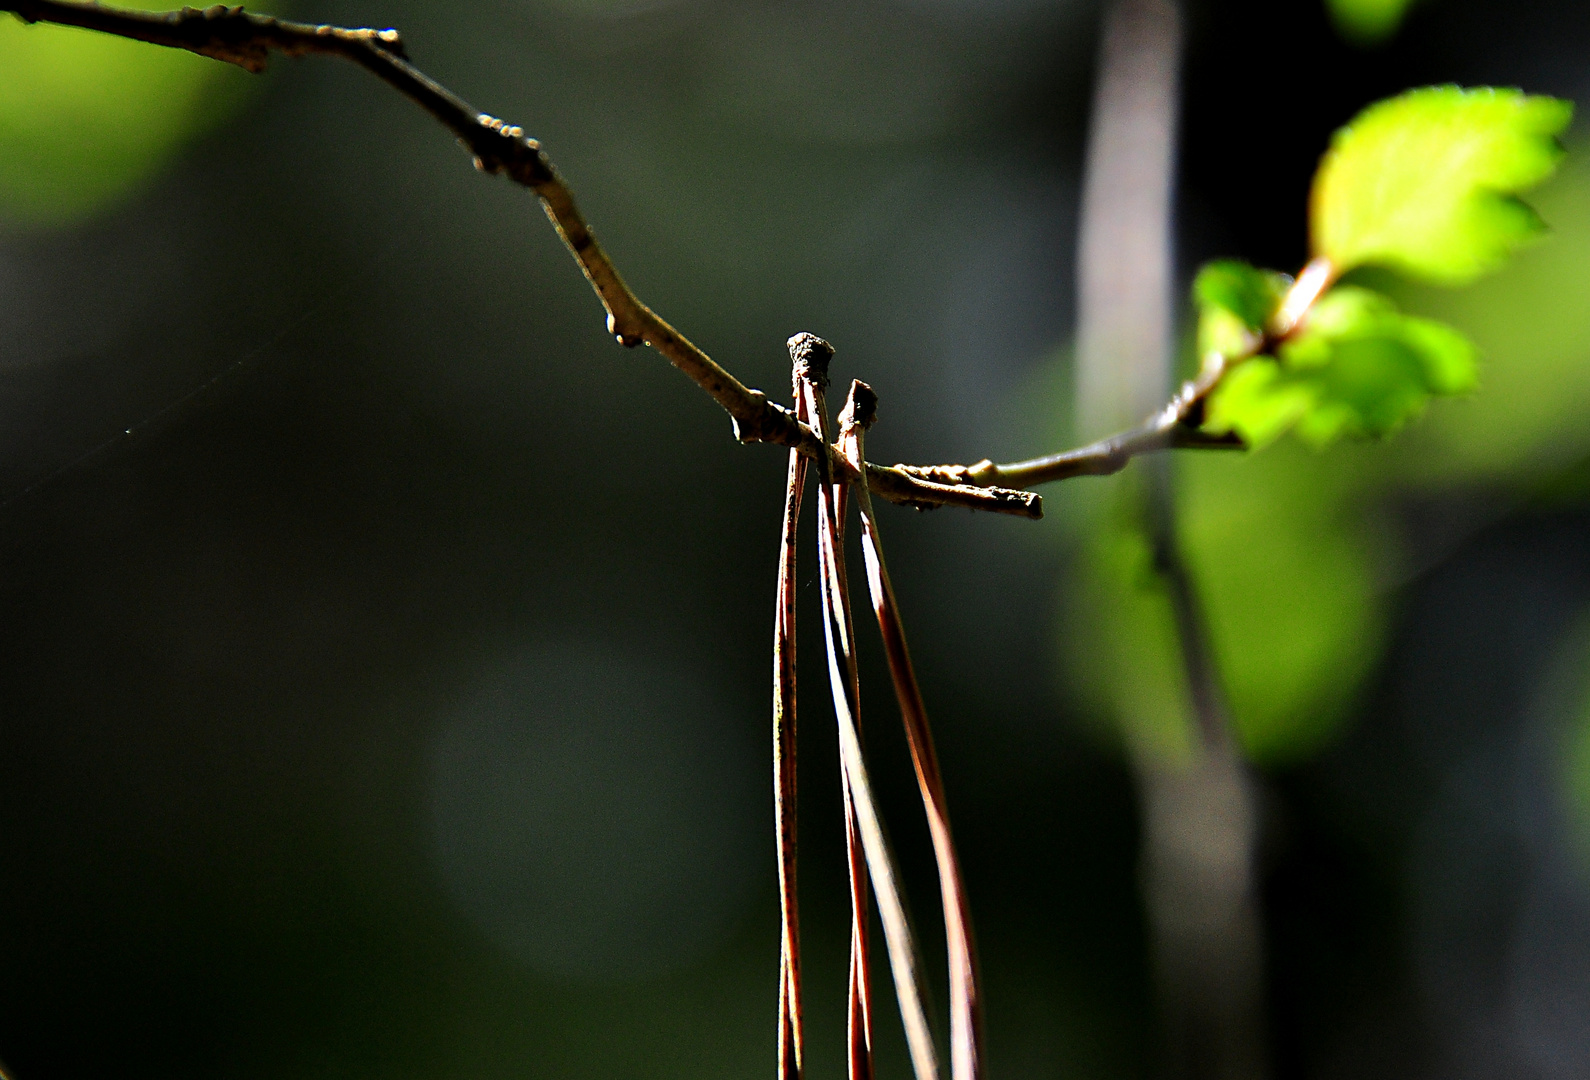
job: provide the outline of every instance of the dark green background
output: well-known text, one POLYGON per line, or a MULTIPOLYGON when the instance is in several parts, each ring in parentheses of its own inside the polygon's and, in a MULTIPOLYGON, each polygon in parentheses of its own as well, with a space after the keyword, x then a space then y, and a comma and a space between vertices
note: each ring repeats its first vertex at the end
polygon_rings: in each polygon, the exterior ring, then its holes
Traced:
MULTIPOLYGON (((767 734, 771 599, 784 455, 732 444, 725 416, 654 355, 610 343, 596 302, 527 193, 477 174, 444 131, 352 65, 312 58, 211 85, 216 102, 145 166, 75 154, 54 184, 61 206, 14 202, 0 234, 0 1056, 19 1077, 745 1077, 772 1073, 777 953, 767 734)), ((882 461, 967 461, 1053 450, 1065 437, 1076 213, 1097 12, 1076 0, 602 4, 595 0, 439 5, 392 1, 299 6, 297 18, 401 27, 420 67, 544 141, 632 285, 657 310, 753 386, 787 386, 786 336, 810 329, 837 345, 836 378, 865 377, 883 398, 871 452, 882 461)), ((1386 538, 1369 579, 1381 613, 1365 678, 1347 678, 1299 760, 1264 772, 1271 1038, 1279 1077, 1581 1077, 1590 1058, 1590 882, 1579 846, 1582 610, 1590 599, 1590 508, 1576 463, 1590 448, 1581 360, 1590 232, 1562 227, 1560 252, 1481 292, 1423 299, 1479 337, 1498 373, 1530 331, 1538 418, 1497 390, 1504 442, 1545 448, 1505 467, 1441 471, 1443 443, 1308 459, 1280 482, 1290 506, 1351 469, 1381 471, 1340 503, 1352 526, 1386 538)), ((891 563, 933 713, 983 951, 992 1077, 1148 1076, 1156 1041, 1136 880, 1134 795, 1127 767, 1061 664, 1079 504, 1054 492, 1044 523, 885 509, 891 563)), ((1432 0, 1379 52, 1343 45, 1313 2, 1191 4, 1179 216, 1184 274, 1217 254, 1293 269, 1303 261, 1306 182, 1330 131, 1375 97, 1432 81, 1491 82, 1579 98, 1590 85, 1590 11, 1577 1, 1432 0)), ((804 574, 803 852, 812 1077, 839 1076, 846 922, 835 759, 807 550, 804 574)), ((864 631, 864 711, 877 773, 924 941, 940 940, 930 852, 877 651, 864 631)), ((907 1075, 892 1002, 880 995, 882 1077, 907 1075)), ((1566 218, 1590 201, 1583 171, 1551 191, 1566 218)))

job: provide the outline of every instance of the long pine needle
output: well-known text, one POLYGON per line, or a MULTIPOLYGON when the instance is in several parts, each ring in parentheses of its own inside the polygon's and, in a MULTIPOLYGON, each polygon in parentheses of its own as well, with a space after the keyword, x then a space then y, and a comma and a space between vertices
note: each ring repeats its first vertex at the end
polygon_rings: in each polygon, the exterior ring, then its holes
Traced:
MULTIPOLYGON (((862 542, 872 603, 877 617, 929 825, 939 874, 950 971, 952 1080, 979 1080, 983 1074, 981 1006, 976 956, 968 901, 952 836, 942 778, 925 707, 909 653, 895 596, 883 557, 878 529, 868 491, 858 484, 854 492, 863 525, 862 542)), ((876 397, 869 386, 855 380, 841 417, 840 448, 853 462, 862 460, 864 432, 876 416, 876 397)))
MULTIPOLYGON (((877 902, 908 1047, 917 1080, 938 1080, 941 1074, 938 1054, 926 1016, 923 970, 900 891, 899 874, 878 813, 864 759, 857 722, 858 684, 841 533, 836 523, 844 504, 824 457, 816 460, 819 479, 819 527, 818 548, 829 674, 839 734, 842 782, 847 798, 847 814, 858 835, 877 902)), ((801 333, 788 343, 801 390, 797 398, 798 413, 828 438, 823 393, 832 348, 815 336, 801 333)), ((866 1013, 864 996, 859 995, 861 1027, 852 1025, 851 1062, 863 1055, 866 1013)), ((851 988, 864 992, 867 984, 857 979, 859 954, 853 949, 851 988)), ((853 904, 853 932, 861 921, 853 904)))
POLYGON ((781 910, 778 1080, 800 1080, 803 1069, 803 1037, 797 873, 796 563, 796 541, 807 468, 806 459, 792 449, 789 462, 778 571, 774 636, 774 713, 773 717, 775 829, 778 841, 778 872, 781 910))

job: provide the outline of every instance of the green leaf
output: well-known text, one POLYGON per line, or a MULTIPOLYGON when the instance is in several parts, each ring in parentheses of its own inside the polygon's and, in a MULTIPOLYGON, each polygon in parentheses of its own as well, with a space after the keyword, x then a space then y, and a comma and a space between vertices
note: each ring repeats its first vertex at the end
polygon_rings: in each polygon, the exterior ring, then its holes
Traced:
POLYGON ((1222 260, 1207 264, 1201 269, 1193 285, 1193 295, 1199 310, 1198 349, 1201 357, 1213 352, 1232 358, 1251 354, 1262 341, 1265 326, 1279 305, 1290 283, 1290 278, 1277 272, 1258 269, 1242 261, 1222 260))
POLYGON ((1206 428, 1215 432, 1237 431, 1251 446, 1263 446, 1293 427, 1306 441, 1321 446, 1343 436, 1385 436, 1422 412, 1430 397, 1459 394, 1472 389, 1476 381, 1476 350, 1462 334, 1443 324, 1400 313, 1387 297, 1366 289, 1343 285, 1318 300, 1299 332, 1282 346, 1279 358, 1259 357, 1233 369, 1210 399, 1206 428))
POLYGON ((1532 487, 1579 458, 1590 458, 1590 322, 1584 283, 1590 280, 1590 156, 1572 151, 1559 174, 1539 193, 1539 207, 1552 223, 1552 241, 1524 252, 1501 273, 1461 292, 1430 288, 1399 287, 1398 296, 1407 306, 1454 325, 1470 337, 1489 362, 1485 366, 1483 391, 1458 408, 1438 410, 1421 423, 1415 439, 1400 439, 1395 456, 1386 458, 1404 482, 1422 486, 1483 483, 1500 488, 1516 485, 1532 487))
POLYGON ((1209 401, 1205 429, 1216 433, 1237 432, 1251 448, 1266 446, 1290 429, 1314 408, 1318 398, 1318 388, 1312 381, 1288 377, 1279 364, 1269 357, 1259 357, 1244 362, 1227 374, 1209 401))
POLYGON ((1339 274, 1366 263, 1387 266, 1413 277, 1443 285, 1463 285, 1500 266, 1515 248, 1538 235, 1543 227, 1536 213, 1513 195, 1550 176, 1563 153, 1555 137, 1567 127, 1573 113, 1570 102, 1503 89, 1444 86, 1415 90, 1369 107, 1336 133, 1315 177, 1311 199, 1311 232, 1315 255, 1328 257, 1339 274))

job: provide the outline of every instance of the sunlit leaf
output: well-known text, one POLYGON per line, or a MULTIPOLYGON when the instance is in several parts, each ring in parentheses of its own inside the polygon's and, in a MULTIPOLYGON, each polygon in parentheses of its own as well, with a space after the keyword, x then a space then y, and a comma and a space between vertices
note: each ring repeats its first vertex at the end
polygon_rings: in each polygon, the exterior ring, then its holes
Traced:
POLYGON ((1332 291, 1316 303, 1301 331, 1281 347, 1279 359, 1260 357, 1237 366, 1211 398, 1206 426, 1213 432, 1236 431, 1253 446, 1266 445, 1293 426, 1305 440, 1320 446, 1342 437, 1385 436, 1422 412, 1430 397, 1458 394, 1473 388, 1476 380, 1475 349, 1460 333, 1438 322, 1401 314, 1386 296, 1364 289, 1345 285, 1332 291))
POLYGON ((1538 205, 1552 223, 1551 241, 1523 252, 1501 273, 1461 292, 1405 286, 1396 287, 1406 306, 1448 321, 1473 338, 1486 359, 1482 392, 1436 411, 1400 439, 1390 462, 1409 483, 1446 485, 1480 480, 1490 485, 1527 483, 1590 453, 1590 304, 1585 301, 1590 275, 1590 156, 1572 151, 1561 173, 1538 192, 1538 205))
POLYGON ((1373 105, 1336 133, 1315 178, 1311 201, 1311 229, 1314 252, 1330 259, 1341 272, 1365 264, 1383 265, 1422 280, 1448 285, 1464 284, 1500 266, 1511 252, 1543 229, 1536 212, 1513 195, 1549 177, 1563 152, 1555 138, 1569 124, 1573 108, 1569 102, 1507 90, 1445 86, 1415 90, 1373 105))
MULTIPOLYGON (((159 47, 84 30, 40 24, 31 26, 0 14, 0 215, 15 220, 43 223, 67 221, 88 214, 136 187, 237 99, 250 77, 239 69, 180 50, 159 47)), ((131 6, 164 8, 170 5, 144 3, 131 6)))
POLYGON ((1289 378, 1278 362, 1268 357, 1260 357, 1245 362, 1228 374, 1209 402, 1206 429, 1217 432, 1237 431, 1252 448, 1264 447, 1288 431, 1315 406, 1319 390, 1314 380, 1289 378))
POLYGON ((1214 351, 1228 357, 1240 356, 1252 351, 1262 339, 1264 328, 1278 306, 1290 282, 1289 278, 1273 271, 1261 270, 1238 260, 1221 260, 1204 265, 1194 281, 1193 294, 1199 310, 1199 356, 1205 356, 1214 351))

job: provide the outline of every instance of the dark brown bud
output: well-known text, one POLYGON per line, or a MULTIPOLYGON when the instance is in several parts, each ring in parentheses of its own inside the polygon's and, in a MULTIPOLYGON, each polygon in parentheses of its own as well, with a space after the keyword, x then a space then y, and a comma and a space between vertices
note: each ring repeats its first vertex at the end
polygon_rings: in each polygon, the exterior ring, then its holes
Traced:
POLYGON ((795 380, 806 379, 819 386, 825 386, 828 380, 828 369, 835 351, 829 343, 813 334, 802 332, 789 338, 787 345, 793 366, 795 380))
POLYGON ((868 384, 859 380, 853 380, 845 405, 839 416, 840 428, 857 427, 866 430, 875 423, 877 416, 878 399, 876 394, 868 384))

